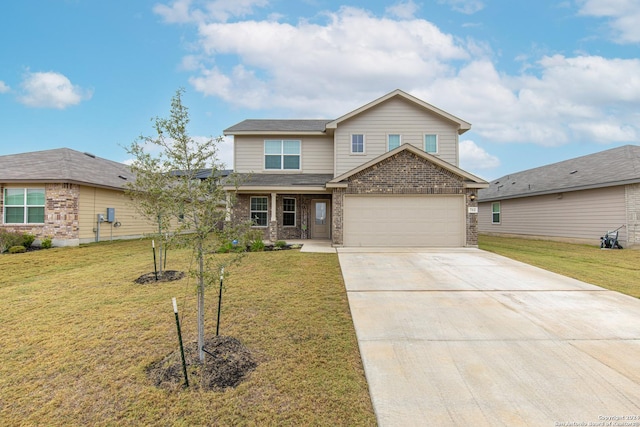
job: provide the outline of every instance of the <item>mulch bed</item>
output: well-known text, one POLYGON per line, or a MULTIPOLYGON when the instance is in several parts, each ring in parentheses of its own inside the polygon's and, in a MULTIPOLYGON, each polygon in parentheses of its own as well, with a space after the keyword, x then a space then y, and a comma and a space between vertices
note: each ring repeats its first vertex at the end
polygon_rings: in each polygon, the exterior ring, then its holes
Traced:
MULTIPOLYGON (((232 337, 216 336, 205 340, 205 364, 200 363, 198 355, 197 343, 192 343, 185 345, 184 349, 190 388, 219 391, 223 391, 229 387, 234 388, 239 384, 256 368, 257 364, 249 350, 238 340, 232 337)), ((147 369, 148 376, 156 387, 172 390, 181 389, 184 385, 184 375, 179 348, 161 360, 150 365, 147 369)))
POLYGON ((137 278, 134 282, 140 284, 145 284, 161 282, 166 282, 173 281, 181 279, 185 276, 185 273, 181 271, 170 270, 162 271, 162 274, 158 274, 157 281, 156 278, 156 274, 153 272, 145 274, 137 278))

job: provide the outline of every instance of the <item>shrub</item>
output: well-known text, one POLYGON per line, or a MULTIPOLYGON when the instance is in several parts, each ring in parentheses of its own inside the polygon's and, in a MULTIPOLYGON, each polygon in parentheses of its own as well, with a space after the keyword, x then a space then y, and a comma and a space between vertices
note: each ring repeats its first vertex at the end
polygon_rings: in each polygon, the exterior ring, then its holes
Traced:
POLYGON ((14 246, 21 246, 23 243, 23 236, 19 233, 6 231, 4 230, 0 230, 0 253, 4 253, 10 248, 14 246))
POLYGON ((48 249, 52 247, 52 238, 50 237, 44 237, 41 241, 41 248, 46 249, 48 249))
POLYGON ((279 240, 274 243, 275 248, 277 248, 281 249, 287 246, 286 241, 280 240, 279 240))
POLYGON ((35 235, 27 233, 26 233, 21 237, 23 237, 22 244, 27 249, 31 247, 35 239, 35 235))
POLYGON ((23 253, 26 252, 26 248, 24 246, 20 245, 16 245, 9 248, 8 252, 11 254, 19 253, 23 253))
POLYGON ((252 241, 250 245, 250 251, 253 252, 257 252, 264 251, 265 247, 265 245, 262 239, 259 239, 252 241))
POLYGON ((220 253, 227 253, 242 252, 243 248, 237 244, 235 245, 231 242, 224 242, 220 247, 217 252, 220 253))

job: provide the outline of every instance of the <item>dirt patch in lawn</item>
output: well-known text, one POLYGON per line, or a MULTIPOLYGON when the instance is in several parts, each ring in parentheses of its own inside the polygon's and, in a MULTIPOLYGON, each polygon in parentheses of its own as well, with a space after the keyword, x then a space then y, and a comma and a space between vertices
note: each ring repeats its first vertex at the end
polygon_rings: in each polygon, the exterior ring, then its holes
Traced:
POLYGON ((162 274, 158 273, 156 280, 156 273, 153 272, 145 274, 137 278, 134 282, 140 284, 146 284, 160 282, 166 282, 173 281, 181 279, 185 276, 185 273, 181 271, 170 270, 162 271, 162 274))
MULTIPOLYGON (((236 387, 256 368, 257 364, 249 350, 238 340, 232 337, 217 336, 205 340, 205 360, 204 364, 199 361, 197 343, 192 343, 185 345, 185 358, 190 387, 208 390, 222 391, 230 387, 236 387)), ((147 374, 155 386, 171 390, 182 388, 185 383, 180 351, 176 350, 161 360, 150 365, 147 370, 147 374)))

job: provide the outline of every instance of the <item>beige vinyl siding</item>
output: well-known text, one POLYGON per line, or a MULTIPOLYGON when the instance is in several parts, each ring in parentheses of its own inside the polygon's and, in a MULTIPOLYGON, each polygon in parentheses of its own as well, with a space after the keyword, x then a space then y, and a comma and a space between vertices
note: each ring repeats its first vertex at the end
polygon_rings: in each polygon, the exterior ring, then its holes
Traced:
POLYGON ((81 186, 79 201, 79 233, 80 243, 94 242, 97 238, 94 230, 97 226, 97 214, 102 213, 106 216, 107 208, 115 208, 115 219, 122 225, 114 228, 111 223, 103 222, 100 226, 100 241, 110 240, 112 238, 132 238, 156 231, 154 226, 136 213, 134 208, 122 191, 111 190, 85 186, 81 186))
MULTIPOLYGON (((576 239, 599 243, 599 238, 608 230, 612 230, 626 223, 625 190, 623 186, 561 193, 539 196, 504 200, 500 200, 501 224, 491 224, 491 202, 481 202, 479 209, 479 233, 523 235, 530 236, 576 239)), ((620 229, 620 241, 626 241, 626 228, 620 229)))
POLYGON ((328 174, 333 173, 333 139, 328 136, 301 136, 303 137, 277 135, 261 136, 240 136, 236 135, 234 138, 234 170, 239 173, 259 173, 263 172, 274 173, 280 172, 291 173, 323 173, 328 174), (301 140, 301 171, 284 171, 264 170, 264 143, 265 139, 276 139, 301 140))
POLYGON ((458 167, 458 142, 457 125, 437 115, 399 98, 393 98, 339 124, 335 132, 336 154, 336 165, 335 176, 340 175, 387 152, 387 134, 400 134, 402 143, 408 143, 424 151, 424 134, 438 134, 438 152, 436 156, 458 167), (365 134, 365 154, 351 154, 351 134, 365 134))
POLYGON ((463 247, 465 240, 465 196, 453 195, 377 195, 373 196, 355 195, 346 195, 344 199, 344 246, 381 247, 463 247))

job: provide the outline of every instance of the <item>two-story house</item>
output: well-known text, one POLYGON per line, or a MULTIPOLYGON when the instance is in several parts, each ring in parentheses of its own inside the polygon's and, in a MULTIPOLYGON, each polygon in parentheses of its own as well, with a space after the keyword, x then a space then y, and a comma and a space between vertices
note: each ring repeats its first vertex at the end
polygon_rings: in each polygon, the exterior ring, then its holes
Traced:
MULTIPOLYGON (((265 240, 330 239, 334 246, 460 247, 477 245, 477 190, 488 186, 487 182, 459 168, 459 136, 471 128, 470 124, 400 90, 396 90, 336 119, 329 120, 245 120, 225 130, 224 134, 234 136, 234 169, 242 178, 231 217, 235 220, 252 219, 255 227, 264 229, 265 240)), ((236 187, 228 186, 227 191, 236 191, 236 187)))

